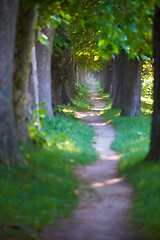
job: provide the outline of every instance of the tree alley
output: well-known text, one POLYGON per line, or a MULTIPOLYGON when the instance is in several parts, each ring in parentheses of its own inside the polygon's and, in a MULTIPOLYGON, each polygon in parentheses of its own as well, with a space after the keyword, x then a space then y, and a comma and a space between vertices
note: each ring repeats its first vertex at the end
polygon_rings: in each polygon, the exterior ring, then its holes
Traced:
POLYGON ((151 145, 148 159, 158 159, 160 156, 160 152, 156 149, 160 140, 159 117, 159 69, 158 61, 159 53, 159 35, 157 30, 159 26, 159 8, 158 1, 150 2, 143 2, 137 0, 131 1, 123 1, 114 3, 111 1, 83 1, 79 0, 71 1, 49 1, 45 4, 37 0, 33 3, 28 0, 1 0, 0 5, 0 74, 0 97, 1 101, 0 116, 0 136, 1 140, 0 149, 0 162, 8 164, 23 163, 24 160, 19 150, 18 143, 28 139, 27 120, 29 103, 32 109, 38 109, 38 104, 45 103, 44 107, 47 111, 48 116, 54 118, 53 108, 60 104, 72 104, 70 97, 76 93, 75 82, 79 81, 83 81, 88 70, 92 71, 99 70, 98 74, 102 85, 106 91, 109 91, 113 98, 113 107, 121 107, 121 116, 139 116, 141 104, 140 100, 141 92, 141 75, 142 60, 152 56, 152 45, 154 45, 154 69, 155 73, 154 102, 154 109, 152 122, 151 145), (152 29, 153 15, 154 17, 154 28, 152 29), (154 38, 152 42, 152 30, 154 38), (13 8, 13 12, 8 10, 13 8), (104 66, 104 70, 100 70, 104 66))

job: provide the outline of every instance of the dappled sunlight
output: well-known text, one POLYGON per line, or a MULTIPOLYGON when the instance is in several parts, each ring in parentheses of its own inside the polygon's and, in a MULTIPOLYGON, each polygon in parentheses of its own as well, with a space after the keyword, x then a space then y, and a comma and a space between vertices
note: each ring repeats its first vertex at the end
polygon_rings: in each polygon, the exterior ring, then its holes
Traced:
POLYGON ((103 126, 109 124, 106 122, 99 123, 95 122, 92 122, 94 123, 90 123, 89 125, 96 126, 103 126))
POLYGON ((104 181, 100 182, 96 182, 91 184, 91 187, 95 187, 95 188, 107 186, 105 185, 111 185, 122 182, 124 179, 122 178, 111 178, 113 179, 108 179, 104 181))
POLYGON ((95 107, 91 109, 94 111, 103 111, 104 109, 104 107, 100 106, 101 107, 95 107))
MULTIPOLYGON (((114 155, 109 155, 101 153, 100 159, 101 158, 103 160, 116 161, 118 161, 120 157, 120 155, 112 154, 114 155)), ((102 148, 103 149, 98 148, 98 150, 102 151, 104 149, 102 148)))
POLYGON ((96 112, 79 112, 77 113, 76 114, 77 119, 78 118, 82 118, 82 119, 86 117, 93 117, 101 115, 100 114, 96 112))
POLYGON ((93 101, 100 102, 101 100, 101 98, 100 97, 96 97, 94 96, 89 99, 91 100, 95 100, 93 101))

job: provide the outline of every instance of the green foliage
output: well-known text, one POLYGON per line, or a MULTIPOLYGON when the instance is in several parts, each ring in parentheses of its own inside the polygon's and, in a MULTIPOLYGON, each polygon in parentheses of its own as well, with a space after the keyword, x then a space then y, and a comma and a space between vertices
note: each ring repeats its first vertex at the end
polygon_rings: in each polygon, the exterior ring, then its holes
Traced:
MULTIPOLYGON (((79 120, 75 119, 67 118, 63 116, 57 116, 52 120, 45 118, 44 125, 42 130, 49 138, 47 143, 47 147, 43 147, 26 143, 20 147, 26 159, 28 159, 28 165, 24 166, 0 167, 0 190, 1 194, 0 199, 0 227, 1 225, 0 232, 1 239, 13 239, 12 226, 20 224, 21 228, 17 230, 22 237, 26 240, 33 239, 33 236, 28 236, 29 234, 33 235, 33 231, 30 230, 26 232, 25 228, 41 230, 45 225, 53 224, 57 218, 67 216, 77 204, 79 192, 79 185, 75 176, 73 173, 73 167, 79 164, 91 164, 96 160, 97 154, 92 146, 92 139, 94 135, 93 129, 79 120), (12 238, 6 238, 10 233, 12 238)), ((18 237, 15 239, 23 239, 18 237)))
MULTIPOLYGON (((55 31, 53 45, 52 54, 53 52, 54 56, 58 56, 58 52, 59 53, 66 48, 69 47, 69 41, 68 39, 61 36, 60 36, 59 32, 59 28, 57 28, 55 31)), ((60 26, 58 27, 63 26, 64 26, 64 24, 60 24, 60 26)))
POLYGON ((153 100, 151 98, 141 97, 141 111, 143 118, 144 116, 148 118, 151 117, 151 116, 153 112, 153 100))
POLYGON ((37 145, 40 146, 47 146, 48 140, 49 140, 49 136, 43 131, 44 124, 46 116, 47 110, 46 110, 40 107, 46 105, 46 103, 42 103, 38 106, 38 110, 34 110, 33 112, 30 108, 29 111, 30 115, 28 125, 28 130, 30 139, 37 145))
POLYGON ((152 98, 153 92, 153 68, 152 64, 154 64, 150 61, 145 61, 143 64, 142 73, 141 78, 142 76, 142 96, 145 97, 152 98))
POLYGON ((142 101, 143 113, 142 117, 118 117, 119 111, 120 110, 110 109, 111 103, 107 103, 106 111, 103 115, 107 120, 112 122, 116 130, 116 138, 112 144, 112 148, 117 151, 121 154, 121 159, 119 163, 119 168, 122 176, 126 177, 134 188, 134 194, 133 205, 130 211, 130 217, 134 224, 136 228, 140 229, 140 235, 145 239, 160 240, 160 223, 159 219, 160 213, 160 192, 159 194, 160 184, 159 178, 160 172, 160 166, 159 164, 144 162, 143 160, 147 154, 149 149, 150 140, 151 114, 151 107, 152 99, 144 100, 146 101, 142 101))
POLYGON ((90 95, 88 91, 89 89, 87 86, 81 83, 78 83, 76 88, 77 92, 77 94, 76 98, 79 99, 85 99, 90 98, 90 95))
MULTIPOLYGON (((76 112, 81 111, 87 111, 91 110, 92 104, 91 104, 85 100, 88 98, 90 98, 90 95, 88 91, 88 87, 84 85, 79 83, 77 87, 76 85, 76 90, 77 94, 71 99, 74 104, 74 106, 66 105, 59 106, 59 112, 63 111, 65 114, 70 116, 74 117, 76 116, 76 112)), ((57 107, 56 110, 58 110, 57 107)))
MULTIPOLYGON (((118 1, 114 2, 112 0, 106 1, 90 1, 87 0, 83 1, 76 1, 76 13, 72 15, 69 28, 69 33, 74 53, 76 53, 77 58, 87 62, 88 58, 94 59, 90 56, 92 56, 96 53, 101 58, 108 59, 113 54, 117 54, 123 49, 128 53, 130 57, 134 58, 139 56, 144 60, 149 59, 152 55, 152 27, 153 23, 154 7, 155 3, 153 1, 125 0, 118 1)), ((94 63, 89 62, 92 66, 94 63)), ((72 9, 74 9, 74 5, 73 3, 72 9)), ((96 68, 98 69, 98 65, 96 68)))

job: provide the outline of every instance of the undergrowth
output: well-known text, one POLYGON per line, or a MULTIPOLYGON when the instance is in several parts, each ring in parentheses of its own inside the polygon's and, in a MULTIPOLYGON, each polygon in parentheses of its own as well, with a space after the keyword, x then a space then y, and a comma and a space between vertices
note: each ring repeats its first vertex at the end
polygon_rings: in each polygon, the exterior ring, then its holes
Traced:
POLYGON ((41 130, 40 130, 31 124, 30 128, 30 132, 33 142, 28 143, 21 145, 21 150, 24 156, 27 160, 28 164, 24 166, 0 167, 0 239, 7 240, 21 240, 23 235, 23 240, 31 240, 36 238, 35 231, 41 231, 45 225, 55 224, 56 219, 67 216, 77 205, 79 193, 79 184, 73 172, 73 168, 80 164, 90 164, 96 161, 98 156, 95 150, 92 146, 94 134, 92 127, 87 125, 80 120, 57 115, 53 120, 46 118, 42 119, 41 130))
POLYGON ((130 211, 130 217, 134 224, 136 228, 140 229, 140 235, 143 236, 143 239, 156 240, 160 240, 160 183, 159 179, 160 173, 160 164, 152 162, 145 162, 144 159, 149 149, 150 139, 151 116, 152 110, 152 100, 150 99, 142 98, 142 113, 141 117, 119 117, 120 111, 119 109, 111 109, 112 99, 107 100, 106 109, 102 114, 102 115, 106 120, 114 125, 116 132, 116 138, 112 144, 112 148, 117 151, 121 154, 121 159, 119 163, 119 168, 121 175, 126 177, 134 188, 134 194, 133 205, 130 211))
POLYGON ((84 111, 90 111, 92 106, 93 105, 85 100, 89 98, 90 98, 89 88, 88 87, 84 85, 79 83, 77 87, 76 88, 76 94, 73 99, 72 97, 71 100, 72 101, 74 105, 63 105, 59 106, 59 111, 63 111, 66 115, 67 116, 75 117, 77 112, 84 111))

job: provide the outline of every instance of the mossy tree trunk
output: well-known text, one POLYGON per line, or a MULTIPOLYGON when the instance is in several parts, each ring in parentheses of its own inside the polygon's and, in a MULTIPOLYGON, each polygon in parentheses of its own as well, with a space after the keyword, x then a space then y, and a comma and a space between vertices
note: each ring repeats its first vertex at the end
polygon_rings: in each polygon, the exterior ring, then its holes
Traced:
POLYGON ((48 38, 48 44, 46 45, 40 44, 42 43, 38 40, 37 39, 36 46, 37 66, 38 70, 39 90, 39 99, 40 103, 46 103, 47 105, 43 107, 47 110, 47 115, 52 118, 54 117, 53 112, 52 105, 51 86, 51 62, 52 50, 54 35, 55 28, 51 25, 49 27, 45 25, 45 26, 42 27, 41 32, 42 33, 44 33, 48 38))
POLYGON ((13 67, 14 51, 16 31, 16 25, 18 6, 19 0, 1 0, 0 3, 0 105, 1 103, 0 110, 0 163, 9 164, 20 164, 25 162, 18 148, 18 145, 16 132, 14 115, 13 108, 13 82, 12 84, 13 76, 13 67))
POLYGON ((154 57, 153 55, 154 61, 154 101, 153 110, 152 121, 151 134, 151 138, 150 149, 148 154, 145 160, 156 161, 160 160, 160 58, 159 60, 160 56, 160 9, 157 5, 155 8, 154 22, 153 31, 153 51, 154 57))
POLYGON ((37 18, 37 13, 36 8, 34 8, 26 9, 22 1, 21 0, 18 14, 17 31, 16 41, 15 58, 14 56, 15 61, 14 82, 14 111, 15 115, 16 125, 18 136, 18 140, 21 142, 26 140, 28 136, 27 125, 28 102, 28 92, 29 78, 31 59, 31 53, 32 47, 34 43, 35 31, 36 22, 37 18))

